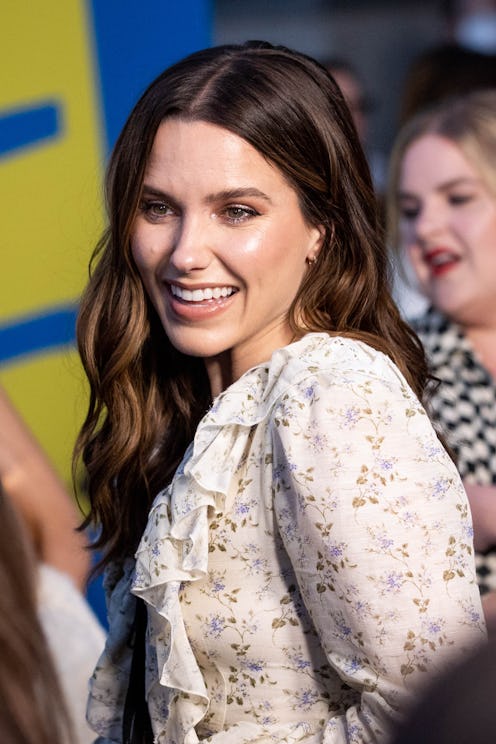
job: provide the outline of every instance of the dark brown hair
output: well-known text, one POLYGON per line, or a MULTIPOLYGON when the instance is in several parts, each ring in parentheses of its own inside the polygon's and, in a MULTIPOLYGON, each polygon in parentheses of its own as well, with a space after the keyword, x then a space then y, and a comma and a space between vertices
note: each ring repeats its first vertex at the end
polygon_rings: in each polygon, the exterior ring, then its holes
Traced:
POLYGON ((387 353, 398 365, 420 397, 425 385, 425 360, 418 340, 402 320, 390 296, 388 260, 379 227, 369 170, 348 110, 339 89, 324 67, 305 55, 260 41, 207 49, 191 55, 165 71, 147 89, 132 112, 116 144, 108 170, 106 189, 110 225, 95 252, 90 281, 81 303, 78 327, 79 350, 90 384, 89 410, 74 452, 86 465, 91 509, 87 522, 96 521, 101 529, 98 545, 104 548, 104 562, 133 552, 143 531, 152 497, 169 481, 211 399, 203 361, 180 354, 171 346, 150 304, 131 255, 130 236, 140 198, 145 168, 159 124, 169 117, 209 122, 224 128, 243 138, 280 170, 297 194, 304 217, 312 226, 324 226, 325 238, 317 259, 305 277, 288 317, 296 336, 312 330, 356 337, 387 353))
POLYGON ((33 549, 21 521, 3 490, 0 482, 0 595, 1 599, 0 628, 0 741, 12 744, 69 744, 72 740, 71 727, 51 654, 37 615, 36 576, 36 565, 33 549))

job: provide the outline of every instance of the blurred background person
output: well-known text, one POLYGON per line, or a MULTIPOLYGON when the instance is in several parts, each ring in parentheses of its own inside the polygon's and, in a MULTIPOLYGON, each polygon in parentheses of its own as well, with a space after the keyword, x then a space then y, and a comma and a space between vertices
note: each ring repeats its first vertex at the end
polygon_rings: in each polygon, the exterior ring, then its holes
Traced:
POLYGON ((446 674, 441 675, 424 693, 420 701, 410 713, 393 738, 392 744, 492 744, 495 738, 496 724, 496 709, 494 703, 496 699, 496 642, 493 641, 479 649, 459 663, 446 674))
POLYGON ((453 449, 471 504, 479 582, 489 633, 496 632, 496 162, 496 91, 479 91, 443 103, 418 115, 402 129, 393 150, 388 198, 388 240, 396 252, 406 252, 417 281, 429 304, 426 314, 411 322, 426 348, 433 374, 440 382, 431 396, 432 415, 453 449))
POLYGON ((37 613, 37 565, 32 543, 22 522, 4 491, 0 480, 0 593, 1 599, 0 630, 0 740, 5 744, 70 744, 75 741, 63 695, 50 651, 37 613))
MULTIPOLYGON (((94 738, 85 720, 88 681, 105 641, 105 634, 83 594, 90 565, 84 534, 75 530, 82 519, 74 502, 40 446, 4 392, 0 387, 0 476, 5 492, 25 525, 37 566, 35 581, 38 615, 54 659, 55 665, 73 723, 73 737, 70 744, 89 744, 94 738)), ((2 615, 9 612, 1 593, 2 615)), ((12 741, 1 737, 0 741, 12 741)))
POLYGON ((448 0, 441 3, 446 33, 446 39, 427 49, 413 60, 406 75, 400 104, 399 121, 401 126, 416 113, 426 107, 453 95, 461 95, 470 91, 496 87, 496 0, 448 0))
POLYGON ((368 140, 369 116, 373 108, 373 103, 366 91, 364 83, 353 64, 344 58, 336 56, 324 59, 322 63, 331 74, 337 83, 344 97, 352 115, 353 120, 362 145, 366 153, 375 189, 379 198, 383 195, 386 177, 386 160, 384 154, 375 148, 371 148, 368 140))
POLYGON ((82 519, 74 500, 69 494, 40 446, 4 391, 0 386, 0 473, 5 489, 23 518, 28 529, 39 561, 54 568, 68 576, 80 591, 84 589, 90 566, 90 559, 85 535, 76 531, 82 519))

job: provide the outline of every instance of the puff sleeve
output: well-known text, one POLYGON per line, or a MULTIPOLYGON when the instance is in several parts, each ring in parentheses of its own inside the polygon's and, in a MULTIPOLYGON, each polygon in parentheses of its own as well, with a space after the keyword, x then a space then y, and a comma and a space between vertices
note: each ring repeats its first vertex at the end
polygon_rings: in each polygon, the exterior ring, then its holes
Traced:
POLYGON ((326 744, 385 741, 391 726, 422 686, 460 654, 486 638, 479 595, 475 580, 471 520, 466 495, 453 463, 441 445, 420 403, 389 359, 377 371, 314 371, 286 392, 273 411, 274 503, 277 523, 304 599, 330 665, 347 685, 359 692, 361 702, 340 715, 330 715, 324 726, 322 741, 326 744))

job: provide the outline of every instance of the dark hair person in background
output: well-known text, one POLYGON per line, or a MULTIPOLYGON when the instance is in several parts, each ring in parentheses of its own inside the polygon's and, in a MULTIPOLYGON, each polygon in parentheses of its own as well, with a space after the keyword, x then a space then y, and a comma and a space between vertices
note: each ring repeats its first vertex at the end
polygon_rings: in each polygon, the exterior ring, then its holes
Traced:
POLYGON ((13 506, 4 491, 0 481, 0 712, 0 740, 6 744, 69 744, 72 740, 71 727, 51 654, 38 617, 37 602, 37 566, 32 544, 13 506))
POLYGON ((300 53, 258 42, 203 50, 174 65, 155 80, 135 106, 116 145, 108 170, 107 193, 110 224, 98 248, 78 321, 79 348, 91 387, 90 407, 76 447, 87 468, 92 520, 101 527, 111 632, 92 681, 88 717, 103 742, 305 742, 382 742, 419 686, 485 638, 471 545, 471 526, 466 496, 454 465, 440 443, 421 403, 427 375, 422 347, 392 302, 387 281, 387 255, 377 223, 376 203, 365 158, 342 95, 325 68, 300 53))
POLYGON ((399 114, 400 127, 417 113, 427 107, 454 96, 466 94, 472 91, 496 87, 496 0, 447 0, 440 3, 446 26, 446 40, 442 43, 425 50, 412 62, 404 82, 399 114))
POLYGON ((366 91, 364 82, 352 63, 342 57, 334 56, 322 60, 323 66, 330 72, 340 89, 349 108, 370 168, 373 184, 379 198, 381 198, 386 184, 386 159, 383 153, 377 149, 370 146, 369 139, 369 122, 370 114, 373 108, 373 103, 366 91))
POLYGON ((394 738, 392 744, 492 744, 495 738, 496 722, 496 709, 494 703, 496 696, 496 641, 491 641, 488 645, 478 649, 435 681, 423 694, 420 701, 409 714, 394 738))

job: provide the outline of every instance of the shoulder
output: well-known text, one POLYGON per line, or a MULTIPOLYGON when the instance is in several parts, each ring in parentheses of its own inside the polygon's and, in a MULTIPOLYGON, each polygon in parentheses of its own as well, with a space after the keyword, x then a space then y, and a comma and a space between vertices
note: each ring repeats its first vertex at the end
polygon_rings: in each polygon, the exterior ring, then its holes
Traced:
POLYGON ((359 390, 364 384, 367 391, 378 386, 390 395, 394 389, 403 396, 416 398, 398 368, 385 354, 358 340, 340 336, 331 336, 325 333, 309 333, 301 339, 275 351, 269 361, 250 370, 219 396, 200 424, 195 440, 211 439, 214 431, 227 425, 252 426, 268 420, 279 403, 291 399, 313 405, 339 395, 348 399, 355 394, 362 394, 359 390), (319 395, 311 395, 309 390, 318 391, 319 395))
POLYGON ((313 333, 308 335, 298 342, 275 353, 271 363, 271 374, 279 375, 279 391, 298 385, 300 381, 319 380, 322 386, 337 385, 343 383, 349 384, 354 381, 362 383, 366 380, 381 382, 390 385, 403 387, 408 384, 395 364, 388 356, 367 344, 352 338, 313 333))
POLYGON ((272 411, 277 419, 281 410, 291 410, 300 417, 307 411, 310 416, 317 415, 317 410, 343 412, 357 406, 364 410, 394 408, 398 411, 409 410, 424 413, 422 405, 393 361, 387 356, 369 345, 351 338, 327 336, 323 334, 311 334, 312 338, 305 338, 291 349, 288 356, 284 356, 291 347, 280 350, 281 358, 276 355, 272 358, 280 374, 274 389, 272 411))

